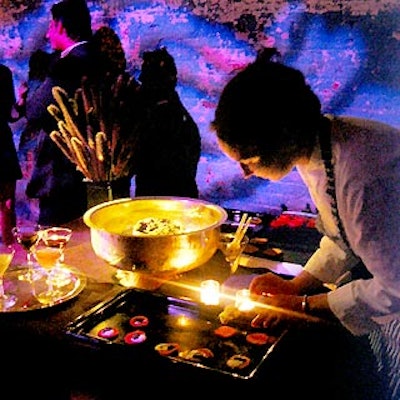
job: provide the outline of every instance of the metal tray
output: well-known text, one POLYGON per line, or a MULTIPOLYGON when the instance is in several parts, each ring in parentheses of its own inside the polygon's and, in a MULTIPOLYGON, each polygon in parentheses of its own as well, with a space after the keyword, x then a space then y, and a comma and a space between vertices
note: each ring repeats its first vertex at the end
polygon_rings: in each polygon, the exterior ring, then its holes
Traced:
POLYGON ((6 292, 12 293, 17 296, 17 302, 13 307, 4 310, 0 310, 3 313, 15 313, 33 311, 53 307, 66 302, 74 298, 82 292, 86 285, 87 280, 85 275, 75 268, 70 266, 64 265, 61 269, 63 280, 62 284, 57 286, 58 296, 56 300, 52 303, 41 303, 35 296, 35 285, 42 285, 45 279, 44 275, 40 277, 34 283, 25 278, 32 270, 25 265, 19 265, 7 270, 4 277, 4 284, 6 292))
POLYGON ((170 362, 177 366, 199 368, 208 372, 225 375, 242 380, 246 380, 255 377, 262 364, 267 360, 283 336, 285 332, 275 333, 273 343, 258 345, 250 344, 246 339, 246 335, 254 331, 248 326, 237 326, 237 334, 230 338, 223 339, 217 336, 213 331, 221 325, 218 316, 224 307, 218 306, 205 306, 184 298, 166 296, 160 293, 137 289, 126 289, 110 300, 103 302, 80 316, 69 324, 66 329, 66 334, 78 340, 83 345, 107 351, 112 351, 113 355, 121 356, 134 362, 145 359, 154 362, 170 362), (160 343, 178 343, 181 351, 203 348, 209 348, 215 356, 208 359, 192 361, 175 354, 170 356, 161 355, 155 350, 155 346, 160 343), (237 354, 246 355, 251 361, 247 368, 241 369, 232 369, 227 364, 227 360, 232 356, 237 354), (137 344, 126 344, 124 338, 135 329, 139 329, 145 333, 146 340, 137 344), (130 320, 136 316, 145 316, 148 320, 148 326, 137 328, 131 327, 130 320), (118 334, 113 338, 106 338, 99 336, 100 331, 106 329, 114 329, 118 334))

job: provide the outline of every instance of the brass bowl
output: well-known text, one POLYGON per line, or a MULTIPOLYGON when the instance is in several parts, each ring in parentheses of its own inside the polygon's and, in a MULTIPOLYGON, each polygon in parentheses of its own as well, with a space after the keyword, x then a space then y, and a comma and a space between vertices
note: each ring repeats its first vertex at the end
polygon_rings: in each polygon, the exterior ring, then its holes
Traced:
POLYGON ((119 269, 154 274, 173 272, 180 273, 193 269, 207 262, 215 253, 219 245, 220 227, 227 219, 227 213, 222 207, 201 200, 175 197, 137 197, 133 199, 120 199, 100 204, 89 209, 84 215, 83 220, 90 229, 92 247, 96 255, 119 269), (182 227, 181 233, 154 235, 136 234, 133 229, 137 222, 150 217, 160 219, 165 218, 175 222, 182 227))

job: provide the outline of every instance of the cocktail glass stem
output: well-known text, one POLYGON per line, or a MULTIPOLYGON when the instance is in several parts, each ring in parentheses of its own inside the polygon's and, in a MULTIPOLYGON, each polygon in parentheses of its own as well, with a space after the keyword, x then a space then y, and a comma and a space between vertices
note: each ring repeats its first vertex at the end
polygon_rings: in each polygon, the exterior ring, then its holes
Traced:
POLYGON ((56 293, 54 292, 54 288, 52 279, 51 274, 51 270, 49 271, 47 271, 47 277, 46 282, 48 286, 48 292, 52 294, 56 293))
POLYGON ((65 245, 62 245, 60 248, 60 256, 58 264, 63 264, 65 260, 65 256, 64 252, 65 248, 65 245))
POLYGON ((33 264, 33 258, 32 251, 30 250, 28 250, 26 256, 27 260, 27 264, 30 266, 34 265, 33 264))
POLYGON ((0 303, 1 301, 0 307, 3 311, 15 305, 17 301, 17 297, 12 294, 9 295, 5 293, 4 282, 4 278, 5 272, 8 268, 14 256, 14 250, 10 246, 4 247, 2 244, 1 254, 1 258, 0 289, 0 303))
POLYGON ((5 298, 4 282, 3 276, 1 276, 0 279, 0 298, 4 300, 6 297, 5 298))
POLYGON ((5 310, 15 305, 17 301, 17 299, 15 295, 7 295, 5 294, 4 285, 4 280, 2 276, 0 279, 0 295, 1 309, 5 310))

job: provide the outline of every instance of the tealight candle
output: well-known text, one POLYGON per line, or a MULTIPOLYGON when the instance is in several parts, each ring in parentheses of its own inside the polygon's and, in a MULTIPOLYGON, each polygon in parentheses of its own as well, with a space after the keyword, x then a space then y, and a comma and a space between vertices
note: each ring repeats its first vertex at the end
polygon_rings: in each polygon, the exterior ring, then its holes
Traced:
POLYGON ((253 309, 254 305, 253 301, 251 300, 250 291, 247 289, 241 289, 236 292, 235 303, 236 308, 240 310, 241 311, 248 311, 252 309, 253 309))
POLYGON ((220 292, 220 285, 218 281, 214 280, 206 280, 201 282, 200 287, 200 291, 201 299, 202 303, 209 305, 217 305, 219 304, 220 292))

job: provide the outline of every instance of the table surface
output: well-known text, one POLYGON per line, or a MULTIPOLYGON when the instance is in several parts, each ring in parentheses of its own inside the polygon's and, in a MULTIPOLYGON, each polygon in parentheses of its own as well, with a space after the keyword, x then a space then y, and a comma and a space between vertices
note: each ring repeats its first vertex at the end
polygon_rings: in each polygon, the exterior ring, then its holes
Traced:
MULTIPOLYGON (((346 354, 342 349, 338 354, 338 337, 328 333, 321 341, 321 327, 316 328, 314 324, 297 333, 294 339, 289 336, 281 346, 280 353, 267 365, 264 375, 250 382, 239 383, 224 379, 190 374, 185 375, 173 367, 155 369, 154 366, 137 365, 127 364, 111 353, 95 351, 76 344, 65 333, 66 325, 96 305, 114 296, 125 288, 117 283, 115 275, 118 270, 97 257, 92 249, 90 241, 90 232, 81 219, 68 225, 73 229, 72 237, 65 250, 65 263, 78 269, 87 276, 87 285, 79 295, 67 302, 46 309, 14 313, 0 313, 0 332, 1 348, 11 354, 8 358, 9 364, 13 366, 4 376, 4 381, 21 376, 21 370, 29 373, 23 372, 23 382, 28 382, 18 387, 12 384, 12 390, 21 392, 20 397, 37 392, 41 399, 106 399, 129 398, 134 382, 141 383, 143 373, 147 380, 149 370, 154 381, 164 385, 174 385, 181 386, 183 378, 188 383, 193 382, 200 392, 209 390, 209 383, 216 379, 216 384, 228 387, 236 393, 237 386, 246 390, 252 385, 279 386, 281 394, 289 388, 285 383, 288 378, 293 382, 292 388, 304 378, 304 373, 299 374, 299 359, 309 367, 315 363, 324 363, 325 373, 318 378, 320 387, 333 384, 338 389, 337 381, 344 377, 333 378, 334 365, 328 368, 331 358, 337 358, 339 354, 346 354), (44 379, 52 381, 51 388, 38 383, 44 379), (119 384, 125 379, 133 382, 128 386, 119 384), (304 346, 298 346, 299 341, 303 341, 304 346), (205 378, 205 385, 198 384, 205 378)), ((197 301, 199 294, 195 289, 203 279, 215 279, 222 283, 230 276, 229 268, 219 251, 204 265, 167 281, 153 280, 139 281, 138 287, 173 295, 186 296, 197 301)), ((17 265, 24 262, 25 254, 16 244, 17 252, 12 265, 17 265)), ((140 386, 134 390, 137 395, 142 388, 147 393, 157 389, 157 384, 152 388, 140 386)), ((321 373, 320 365, 313 372, 315 376, 321 373)), ((250 274, 246 269, 239 269, 243 275, 250 274)), ((347 384, 340 384, 343 399, 343 388, 347 384)))

